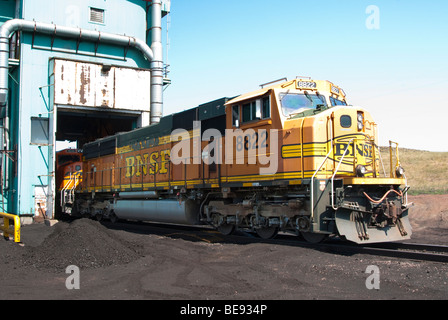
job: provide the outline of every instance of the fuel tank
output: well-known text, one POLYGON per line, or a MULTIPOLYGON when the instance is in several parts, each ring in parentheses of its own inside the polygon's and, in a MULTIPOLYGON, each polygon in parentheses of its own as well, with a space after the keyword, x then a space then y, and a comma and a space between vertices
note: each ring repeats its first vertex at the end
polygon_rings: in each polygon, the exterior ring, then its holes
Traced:
POLYGON ((191 200, 182 201, 176 200, 162 200, 140 199, 118 199, 115 203, 111 205, 111 208, 119 219, 137 220, 142 221, 166 223, 189 225, 195 225, 199 224, 199 206, 195 201, 191 200))

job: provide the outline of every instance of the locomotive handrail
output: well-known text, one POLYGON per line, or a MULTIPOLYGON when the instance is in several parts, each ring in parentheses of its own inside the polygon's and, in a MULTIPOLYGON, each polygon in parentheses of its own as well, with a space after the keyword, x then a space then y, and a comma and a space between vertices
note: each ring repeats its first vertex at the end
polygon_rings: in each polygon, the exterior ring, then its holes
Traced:
POLYGON ((60 192, 61 193, 61 197, 60 204, 62 208, 64 201, 64 194, 67 188, 68 183, 66 183, 63 188, 62 188, 60 192))
POLYGON ((75 189, 77 188, 79 179, 83 176, 83 172, 77 171, 75 172, 70 172, 70 179, 64 185, 60 192, 60 205, 64 212, 65 211, 66 205, 67 203, 72 204, 73 204, 75 197, 75 189))
MULTIPOLYGON (((338 210, 338 208, 335 208, 334 203, 334 179, 339 169, 342 162, 348 151, 351 144, 357 138, 352 138, 348 143, 346 148, 341 158, 331 179, 331 188, 332 186, 331 195, 331 204, 334 211, 338 210)), ((354 158, 354 161, 356 161, 356 155, 354 158)))
POLYGON ((77 172, 78 174, 75 173, 74 176, 74 183, 70 190, 70 195, 71 199, 69 200, 73 201, 74 199, 75 190, 78 184, 78 181, 80 176, 79 171, 77 172))
POLYGON ((333 112, 330 117, 330 121, 331 125, 330 126, 330 140, 331 146, 330 150, 321 164, 318 168, 313 175, 311 179, 311 198, 310 196, 311 204, 311 214, 310 221, 313 221, 314 215, 314 179, 317 174, 318 173, 333 151, 334 146, 333 141, 333 112))
MULTIPOLYGON (((71 172, 70 173, 70 179, 64 186, 61 191, 61 205, 62 207, 65 201, 64 196, 65 198, 65 193, 68 189, 70 185, 70 184, 73 180, 74 178, 74 174, 73 176, 71 172)), ((76 185, 76 180, 75 183, 76 185)))
MULTIPOLYGON (((397 176, 393 169, 393 144, 395 144, 395 149, 396 163, 395 168, 400 167, 401 165, 399 154, 399 147, 398 149, 399 144, 396 142, 389 140, 389 144, 390 162, 390 177, 393 178, 397 178, 397 176)), ((405 201, 406 203, 403 205, 407 207, 409 205, 408 200, 407 192, 404 193, 405 201)), ((403 171, 403 176, 405 180, 405 189, 409 189, 407 182, 407 178, 404 172, 403 171)))
POLYGON ((396 175, 393 169, 398 167, 401 165, 400 162, 398 145, 399 145, 398 143, 393 141, 389 141, 389 145, 390 161, 390 176, 391 178, 396 177, 396 175), (393 146, 395 143, 395 151, 396 163, 394 168, 393 162, 393 146))
POLYGON ((313 175, 311 179, 311 221, 313 220, 314 214, 314 179, 317 174, 320 170, 326 161, 329 157, 333 150, 333 143, 332 146, 329 152, 322 163, 321 164, 318 168, 313 175))

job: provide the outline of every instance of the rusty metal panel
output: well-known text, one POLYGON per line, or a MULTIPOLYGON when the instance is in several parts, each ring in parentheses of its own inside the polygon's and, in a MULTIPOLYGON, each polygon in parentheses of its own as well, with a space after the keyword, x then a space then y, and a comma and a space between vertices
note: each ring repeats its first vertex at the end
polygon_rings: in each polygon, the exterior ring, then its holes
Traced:
POLYGON ((115 108, 119 109, 138 110, 144 110, 148 111, 150 107, 150 88, 151 86, 150 71, 137 69, 123 68, 115 68, 115 108))
POLYGON ((75 86, 75 104, 83 106, 96 106, 95 104, 96 78, 95 80, 96 70, 95 65, 83 63, 76 63, 75 86))
POLYGON ((75 105, 75 81, 74 76, 76 72, 76 63, 71 61, 67 61, 55 60, 54 65, 54 73, 55 77, 54 86, 55 93, 54 98, 56 104, 60 104, 75 105))
POLYGON ((114 67, 105 68, 100 64, 71 61, 56 59, 54 66, 55 104, 76 106, 109 108, 138 111, 149 111, 150 107, 150 71, 146 70, 130 68, 114 67))
POLYGON ((114 102, 115 72, 115 68, 112 68, 108 71, 103 71, 102 68, 98 68, 96 76, 96 87, 97 85, 96 94, 96 98, 95 105, 99 107, 107 107, 114 108, 114 102))

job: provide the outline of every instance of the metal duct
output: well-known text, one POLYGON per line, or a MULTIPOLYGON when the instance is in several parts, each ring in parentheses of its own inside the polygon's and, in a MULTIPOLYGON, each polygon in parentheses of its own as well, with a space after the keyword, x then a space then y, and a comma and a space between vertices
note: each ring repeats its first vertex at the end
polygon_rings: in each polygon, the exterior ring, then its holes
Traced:
POLYGON ((151 46, 154 56, 151 63, 151 99, 150 122, 152 124, 159 123, 163 113, 163 57, 162 34, 162 4, 161 0, 153 0, 150 6, 151 14, 151 23, 152 25, 150 29, 151 33, 151 46))
POLYGON ((25 20, 19 19, 10 20, 4 23, 0 28, 0 106, 5 106, 8 100, 9 38, 14 32, 19 31, 33 32, 52 35, 52 36, 67 37, 75 39, 81 39, 85 41, 99 42, 117 45, 134 47, 142 52, 142 53, 151 63, 152 72, 151 89, 151 120, 154 114, 154 122, 158 122, 155 117, 161 116, 163 87, 163 57, 161 41, 161 2, 153 1, 153 21, 158 22, 157 26, 153 28, 153 37, 157 42, 153 44, 154 49, 152 49, 142 40, 132 37, 83 29, 25 20))

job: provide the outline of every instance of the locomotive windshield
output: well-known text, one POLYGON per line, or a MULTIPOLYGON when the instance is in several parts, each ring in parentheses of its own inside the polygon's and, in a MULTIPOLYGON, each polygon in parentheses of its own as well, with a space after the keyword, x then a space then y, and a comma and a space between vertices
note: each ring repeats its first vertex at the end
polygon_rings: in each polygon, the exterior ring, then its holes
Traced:
POLYGON ((289 116, 303 112, 307 110, 316 110, 319 105, 327 106, 327 104, 324 96, 316 94, 309 94, 305 92, 305 94, 291 93, 280 93, 280 98, 282 109, 283 115, 288 117, 289 116))

